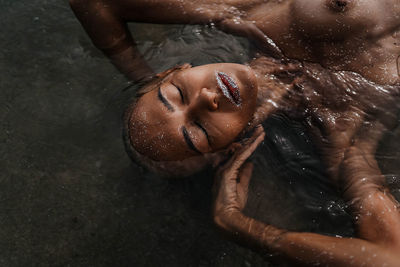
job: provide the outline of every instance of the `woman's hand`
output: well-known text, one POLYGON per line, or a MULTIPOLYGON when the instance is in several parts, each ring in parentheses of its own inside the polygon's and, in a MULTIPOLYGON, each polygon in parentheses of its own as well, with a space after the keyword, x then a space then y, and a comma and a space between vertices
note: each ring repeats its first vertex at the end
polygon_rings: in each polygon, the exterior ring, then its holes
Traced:
POLYGON ((252 172, 253 167, 252 163, 244 163, 263 140, 265 135, 264 131, 261 125, 256 128, 256 129, 251 137, 242 144, 238 145, 237 148, 231 158, 222 166, 217 170, 214 183, 214 192, 215 198, 213 208, 213 216, 216 224, 223 229, 229 230, 229 226, 241 213, 247 201, 248 187, 252 172))

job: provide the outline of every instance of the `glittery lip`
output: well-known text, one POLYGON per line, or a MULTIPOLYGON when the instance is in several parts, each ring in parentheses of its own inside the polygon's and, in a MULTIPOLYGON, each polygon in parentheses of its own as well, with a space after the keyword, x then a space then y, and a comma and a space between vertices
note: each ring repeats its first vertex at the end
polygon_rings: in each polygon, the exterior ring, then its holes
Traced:
POLYGON ((223 72, 216 72, 216 78, 218 86, 221 90, 224 96, 228 98, 232 103, 239 107, 241 104, 240 92, 239 88, 232 78, 225 73, 223 72))

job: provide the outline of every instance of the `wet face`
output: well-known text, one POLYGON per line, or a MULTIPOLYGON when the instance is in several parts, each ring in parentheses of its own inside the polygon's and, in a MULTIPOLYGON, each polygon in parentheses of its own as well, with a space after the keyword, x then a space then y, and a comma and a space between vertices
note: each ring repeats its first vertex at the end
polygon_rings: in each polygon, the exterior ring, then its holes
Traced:
POLYGON ((187 67, 169 74, 159 83, 150 91, 142 96, 137 102, 129 119, 129 131, 132 144, 138 152, 155 160, 164 161, 180 160, 190 157, 220 150, 228 146, 243 130, 251 119, 256 107, 257 86, 255 76, 251 69, 245 65, 226 63, 222 64, 212 64, 195 67, 187 67))

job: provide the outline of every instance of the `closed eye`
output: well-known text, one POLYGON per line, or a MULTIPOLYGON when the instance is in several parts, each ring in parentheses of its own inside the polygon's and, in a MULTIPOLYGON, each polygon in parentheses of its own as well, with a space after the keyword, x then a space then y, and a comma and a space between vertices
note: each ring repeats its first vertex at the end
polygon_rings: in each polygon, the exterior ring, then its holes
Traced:
POLYGON ((205 135, 207 139, 209 146, 211 146, 210 139, 210 138, 207 131, 206 130, 199 122, 194 122, 195 125, 200 128, 205 135))
POLYGON ((184 103, 184 99, 182 91, 179 87, 180 86, 178 86, 174 84, 173 84, 177 89, 180 95, 182 103, 184 103))

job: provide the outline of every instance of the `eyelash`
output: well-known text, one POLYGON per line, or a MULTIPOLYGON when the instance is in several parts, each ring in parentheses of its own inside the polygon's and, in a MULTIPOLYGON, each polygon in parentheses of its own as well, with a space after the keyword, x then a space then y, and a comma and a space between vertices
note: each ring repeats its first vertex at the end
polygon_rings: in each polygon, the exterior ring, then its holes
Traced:
POLYGON ((180 95, 182 102, 183 103, 184 103, 184 99, 182 91, 179 87, 180 86, 178 86, 174 84, 173 84, 177 89, 180 95))
POLYGON ((209 136, 207 132, 203 126, 198 122, 194 122, 194 124, 202 130, 206 136, 206 137, 209 141, 209 136))

